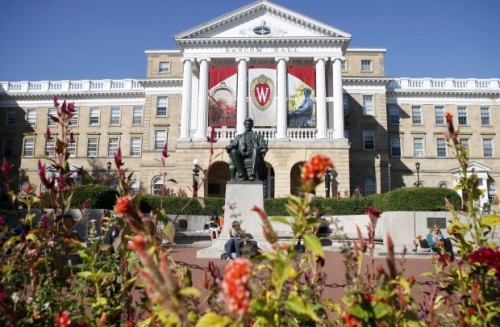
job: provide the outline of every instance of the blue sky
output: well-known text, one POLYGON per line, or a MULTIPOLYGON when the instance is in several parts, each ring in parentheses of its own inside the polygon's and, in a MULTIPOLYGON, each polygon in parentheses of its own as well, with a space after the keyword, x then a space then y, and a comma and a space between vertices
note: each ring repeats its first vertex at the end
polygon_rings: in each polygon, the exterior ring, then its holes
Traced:
MULTIPOLYGON (((0 29, 2 33, 0 44, 0 81, 126 78, 140 78, 146 75, 146 49, 176 49, 174 35, 248 4, 254 1, 195 0, 2 0, 0 6, 0 29)), ((374 47, 387 49, 385 64, 387 76, 408 77, 500 78, 500 0, 316 0, 275 0, 273 2, 352 34, 351 47, 374 47)))

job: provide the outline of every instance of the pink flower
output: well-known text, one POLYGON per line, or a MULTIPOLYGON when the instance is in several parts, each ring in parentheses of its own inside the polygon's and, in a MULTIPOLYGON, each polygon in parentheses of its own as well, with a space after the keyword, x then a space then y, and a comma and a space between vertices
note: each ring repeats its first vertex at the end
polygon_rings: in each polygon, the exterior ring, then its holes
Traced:
POLYGON ((500 251, 498 248, 494 249, 489 247, 482 247, 469 254, 469 261, 476 264, 486 266, 490 269, 495 269, 497 276, 500 275, 500 251))
POLYGON ((118 214, 129 214, 133 209, 132 201, 130 197, 121 197, 117 199, 115 206, 115 212, 118 214))
POLYGON ((212 124, 211 129, 210 136, 207 137, 207 142, 211 143, 215 143, 219 140, 216 137, 216 132, 214 124, 213 126, 212 124))
POLYGON ((251 269, 249 260, 241 258, 239 258, 232 261, 225 267, 222 287, 225 301, 230 312, 241 317, 249 312, 250 308, 250 292, 247 284, 251 274, 251 269))
POLYGON ((54 96, 53 99, 54 103, 54 107, 57 107, 55 108, 59 107, 60 104, 59 104, 57 96, 54 96))
POLYGON ((46 140, 50 140, 51 138, 51 134, 50 129, 51 128, 47 127, 46 132, 44 134, 46 140))
POLYGON ((2 165, 0 169, 0 173, 1 172, 6 175, 7 175, 14 166, 14 164, 9 164, 8 161, 4 158, 3 157, 2 165))
POLYGON ((39 159, 38 164, 39 176, 40 180, 48 190, 54 188, 55 183, 55 179, 52 178, 48 179, 47 180, 46 173, 46 167, 39 159))

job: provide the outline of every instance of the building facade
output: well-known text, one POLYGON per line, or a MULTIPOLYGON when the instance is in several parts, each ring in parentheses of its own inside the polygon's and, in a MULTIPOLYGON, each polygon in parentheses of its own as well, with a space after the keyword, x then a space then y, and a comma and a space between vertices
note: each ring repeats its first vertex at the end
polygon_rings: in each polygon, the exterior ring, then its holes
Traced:
MULTIPOLYGON (((349 48, 350 34, 268 1, 258 1, 174 36, 178 50, 147 50, 146 77, 137 79, 15 82, 0 81, 0 155, 15 164, 16 169, 36 184, 38 159, 52 155, 53 140, 46 140, 44 136, 47 127, 56 138, 58 130, 48 116, 54 112, 52 96, 76 102, 77 114, 71 122, 76 142, 70 146, 72 166, 84 168, 104 183, 115 184, 114 171, 107 168, 118 148, 122 150, 125 168, 134 175, 133 189, 153 194, 164 186, 176 191, 180 189, 190 193, 194 159, 207 172, 203 190, 204 196, 224 196, 226 183, 229 178, 228 156, 224 148, 235 135, 244 132, 243 122, 248 116, 255 120, 254 130, 265 136, 269 149, 265 157, 269 177, 264 186, 266 197, 283 197, 297 192, 300 181, 300 166, 315 153, 327 154, 334 162, 331 190, 333 195, 348 196, 358 188, 364 195, 386 192, 398 187, 425 186, 455 187, 458 165, 445 143, 445 112, 452 112, 462 141, 470 150, 471 166, 478 175, 481 188, 486 191, 482 202, 487 203, 495 193, 500 178, 499 145, 500 79, 423 79, 386 77, 384 71, 385 48, 349 48), (210 146, 206 139, 213 127, 218 140, 214 145, 214 155, 210 157, 210 146), (170 153, 164 168, 159 158, 166 142, 170 153), (306 107, 308 91, 312 98, 312 106, 306 107), (164 181, 164 169, 168 175, 164 181)), ((325 196, 325 187, 319 187, 316 194, 325 196)))

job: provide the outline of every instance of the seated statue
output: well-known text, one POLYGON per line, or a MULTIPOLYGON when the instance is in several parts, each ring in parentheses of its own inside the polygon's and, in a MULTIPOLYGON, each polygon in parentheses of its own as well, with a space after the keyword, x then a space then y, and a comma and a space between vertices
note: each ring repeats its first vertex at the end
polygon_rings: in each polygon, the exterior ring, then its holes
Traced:
POLYGON ((230 176, 231 180, 248 180, 252 181, 259 180, 267 180, 267 169, 265 164, 264 157, 268 149, 267 144, 262 135, 256 133, 252 131, 253 125, 253 121, 251 118, 247 118, 244 123, 246 131, 242 134, 236 135, 235 137, 226 148, 227 151, 231 160, 229 165, 230 171, 230 176))

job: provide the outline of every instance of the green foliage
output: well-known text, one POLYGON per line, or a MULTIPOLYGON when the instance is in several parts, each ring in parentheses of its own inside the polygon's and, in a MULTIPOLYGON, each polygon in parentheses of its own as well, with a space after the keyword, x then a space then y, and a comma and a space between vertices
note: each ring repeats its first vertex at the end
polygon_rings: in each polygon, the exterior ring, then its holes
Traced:
POLYGON ((169 215, 175 214, 192 215, 213 215, 211 214, 223 215, 224 198, 211 198, 207 197, 202 199, 204 207, 197 201, 187 197, 165 197, 149 195, 144 195, 141 200, 140 207, 141 212, 147 212, 154 211, 162 206, 169 215))
POLYGON ((98 185, 89 185, 85 186, 82 186, 75 189, 72 199, 72 205, 75 207, 81 207, 86 200, 90 200, 89 209, 113 209, 118 193, 117 191, 113 189, 106 186, 98 185))
POLYGON ((461 206, 461 200, 457 192, 451 189, 441 188, 419 187, 417 188, 402 188, 383 194, 383 196, 378 198, 374 201, 374 206, 383 211, 447 211, 445 204, 444 198, 447 198, 452 204, 457 211, 461 206))

